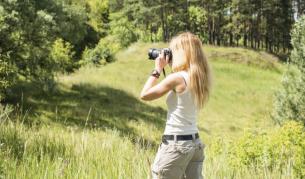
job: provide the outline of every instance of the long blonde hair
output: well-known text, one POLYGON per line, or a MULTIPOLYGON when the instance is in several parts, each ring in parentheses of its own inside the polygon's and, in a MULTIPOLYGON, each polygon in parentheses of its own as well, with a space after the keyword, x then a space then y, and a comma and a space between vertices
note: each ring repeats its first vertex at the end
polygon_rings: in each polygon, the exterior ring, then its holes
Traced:
POLYGON ((203 108, 209 97, 211 89, 211 71, 206 57, 203 52, 201 40, 195 35, 189 32, 185 32, 178 35, 172 39, 170 43, 170 47, 173 53, 173 57, 175 57, 175 53, 178 54, 177 58, 173 58, 172 65, 172 72, 176 72, 184 70, 188 71, 190 78, 190 89, 195 100, 195 102, 198 108, 199 109, 203 108))

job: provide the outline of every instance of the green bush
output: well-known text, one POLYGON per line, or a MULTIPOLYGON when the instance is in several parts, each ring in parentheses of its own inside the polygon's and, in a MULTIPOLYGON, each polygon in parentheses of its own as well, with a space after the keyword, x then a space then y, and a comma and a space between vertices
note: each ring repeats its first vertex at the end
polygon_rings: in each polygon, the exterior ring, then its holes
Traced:
POLYGON ((68 3, 68 1, 46 0, 39 1, 31 0, 27 1, 17 0, 4 0, 0 2, 0 35, 1 39, 0 58, 0 99, 4 97, 4 90, 9 89, 15 79, 19 79, 13 77, 20 77, 29 81, 40 83, 44 90, 54 89, 54 76, 57 72, 66 70, 71 71, 72 68, 70 63, 73 55, 70 42, 79 55, 84 46, 97 40, 89 38, 91 34, 87 35, 90 28, 87 23, 88 18, 86 10, 85 2, 68 3), (14 67, 14 73, 11 72, 11 67, 14 67), (65 39, 64 43, 61 39, 65 39))
POLYGON ((63 39, 59 38, 60 39, 55 40, 52 46, 51 53, 50 51, 50 56, 54 63, 54 68, 56 68, 55 72, 56 71, 63 71, 61 72, 70 71, 70 73, 73 69, 73 59, 74 53, 72 50, 73 47, 72 46, 69 42, 65 42, 63 39))
POLYGON ((290 58, 290 63, 288 64, 288 68, 287 72, 283 76, 282 84, 283 88, 276 93, 276 99, 274 104, 275 108, 274 119, 281 123, 285 120, 293 120, 302 121, 305 125, 305 59, 305 15, 303 15, 294 26, 291 34, 292 38, 292 43, 293 49, 290 58))
POLYGON ((270 170, 276 170, 283 171, 287 167, 291 167, 294 172, 295 176, 300 177, 305 177, 305 130, 304 126, 300 123, 292 121, 288 121, 290 122, 285 122, 283 126, 278 129, 275 129, 269 133, 259 134, 247 133, 242 137, 238 140, 230 144, 229 151, 229 160, 231 165, 234 169, 238 169, 241 167, 250 167, 254 166, 258 168, 266 168, 270 170))
POLYGON ((99 43, 98 43, 94 49, 92 49, 86 48, 83 53, 82 56, 82 61, 81 59, 79 63, 80 65, 91 64, 103 65, 110 62, 111 62, 115 60, 114 54, 121 48, 117 40, 112 36, 110 36, 105 38, 100 39, 99 43))

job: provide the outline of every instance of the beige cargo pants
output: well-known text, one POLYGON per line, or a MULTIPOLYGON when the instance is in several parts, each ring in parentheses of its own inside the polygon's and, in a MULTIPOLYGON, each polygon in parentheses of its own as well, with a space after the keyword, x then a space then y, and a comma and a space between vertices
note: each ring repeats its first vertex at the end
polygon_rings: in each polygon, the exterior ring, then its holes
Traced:
POLYGON ((204 157, 204 149, 205 145, 201 141, 199 138, 198 139, 181 141, 168 140, 161 143, 158 149, 154 162, 151 167, 151 173, 153 179, 203 179, 202 170, 203 163, 204 157))

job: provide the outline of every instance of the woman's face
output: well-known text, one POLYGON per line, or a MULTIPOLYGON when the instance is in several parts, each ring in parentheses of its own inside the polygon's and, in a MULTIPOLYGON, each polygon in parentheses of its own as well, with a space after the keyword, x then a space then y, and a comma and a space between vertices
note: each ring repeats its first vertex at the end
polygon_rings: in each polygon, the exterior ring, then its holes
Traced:
POLYGON ((173 63, 181 62, 183 59, 182 59, 184 56, 183 50, 175 49, 173 50, 172 51, 172 59, 169 64, 170 67, 172 67, 173 63))

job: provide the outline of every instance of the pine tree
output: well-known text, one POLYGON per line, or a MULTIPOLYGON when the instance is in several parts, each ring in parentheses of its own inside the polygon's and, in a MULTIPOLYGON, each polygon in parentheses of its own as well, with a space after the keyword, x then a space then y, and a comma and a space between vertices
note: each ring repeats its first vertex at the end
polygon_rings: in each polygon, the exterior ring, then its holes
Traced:
POLYGON ((291 34, 292 36, 292 43, 293 49, 290 58, 291 62, 290 63, 287 71, 284 75, 282 83, 283 89, 277 92, 276 96, 275 107, 275 111, 274 118, 280 123, 285 120, 291 120, 302 121, 305 125, 305 16, 304 14, 294 26, 291 34))

